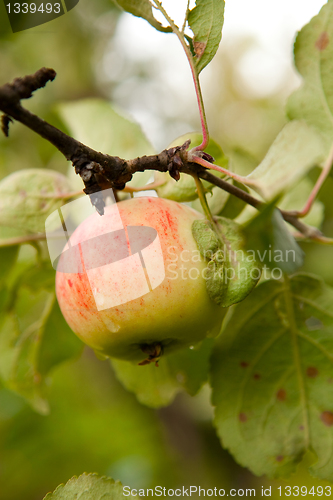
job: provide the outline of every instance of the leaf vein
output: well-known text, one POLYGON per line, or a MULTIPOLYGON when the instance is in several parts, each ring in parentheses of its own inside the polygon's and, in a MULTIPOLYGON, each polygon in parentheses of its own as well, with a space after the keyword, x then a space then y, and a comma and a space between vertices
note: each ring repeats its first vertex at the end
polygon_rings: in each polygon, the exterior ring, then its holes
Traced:
POLYGON ((320 344, 310 337, 309 337, 301 331, 299 329, 298 334, 299 336, 313 345, 320 351, 333 363, 333 355, 326 351, 324 347, 320 345, 320 344))
POLYGON ((296 321, 294 314, 294 305, 292 291, 291 293, 289 278, 285 275, 285 297, 286 309, 288 317, 289 323, 289 327, 292 338, 293 351, 295 366, 297 374, 300 391, 300 401, 302 409, 303 414, 304 428, 304 435, 305 445, 308 449, 310 439, 309 432, 308 410, 307 403, 305 384, 304 378, 302 370, 302 364, 299 350, 298 339, 298 331, 296 321))
POLYGON ((305 297, 294 294, 293 293, 293 297, 298 300, 309 305, 315 309, 331 318, 333 318, 333 311, 332 313, 329 311, 320 307, 317 303, 305 297))
MULTIPOLYGON (((255 358, 249 369, 246 373, 240 387, 238 404, 237 405, 237 409, 236 414, 238 415, 240 412, 244 398, 244 394, 246 386, 247 385, 252 374, 254 369, 262 357, 269 349, 286 331, 285 329, 281 330, 264 345, 255 358)), ((238 424, 240 425, 240 421, 238 424)))

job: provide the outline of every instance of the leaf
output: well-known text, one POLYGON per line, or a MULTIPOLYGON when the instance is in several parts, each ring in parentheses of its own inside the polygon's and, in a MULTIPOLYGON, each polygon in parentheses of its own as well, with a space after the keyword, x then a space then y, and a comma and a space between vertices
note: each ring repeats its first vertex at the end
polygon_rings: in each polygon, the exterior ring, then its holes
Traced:
POLYGON ((152 147, 146 138, 138 124, 133 122, 117 113, 112 107, 110 103, 101 99, 86 99, 78 101, 60 104, 57 107, 58 114, 74 137, 81 142, 96 150, 107 154, 129 159, 153 153, 152 147))
POLYGON ((292 121, 285 126, 274 141, 265 157, 261 163, 254 171, 249 174, 247 178, 251 180, 256 181, 253 187, 264 199, 269 201, 281 194, 286 192, 296 185, 308 172, 312 168, 324 159, 325 151, 321 139, 315 130, 302 121, 292 121))
POLYGON ((46 292, 42 292, 36 296, 28 298, 21 294, 17 305, 19 309, 22 309, 22 300, 26 301, 26 310, 21 312, 19 317, 13 312, 7 313, 3 319, 0 332, 0 374, 5 386, 24 397, 36 411, 42 414, 48 414, 48 405, 42 393, 41 382, 41 377, 37 370, 38 347, 39 345, 38 338, 42 328, 42 320, 36 319, 45 317, 54 297, 46 292))
POLYGON ((199 250, 201 254, 204 258, 210 258, 218 251, 221 246, 221 242, 218 237, 217 232, 213 230, 210 222, 206 220, 195 220, 192 225, 192 234, 197 244, 199 250))
MULTIPOLYGON (((158 196, 180 202, 188 202, 197 199, 198 197, 195 181, 190 175, 181 173, 179 181, 176 181, 170 177, 169 173, 157 172, 155 174, 155 182, 164 182, 161 186, 156 189, 158 196)), ((215 159, 216 163, 223 167, 227 168, 228 160, 221 148, 213 139, 210 139, 207 148, 204 150, 215 159)), ((189 133, 181 136, 171 143, 168 147, 169 148, 181 145, 190 138, 191 140, 191 148, 201 144, 202 140, 202 135, 199 133, 189 133)), ((206 181, 202 181, 204 188, 208 191, 212 191, 213 185, 206 181)), ((222 196, 226 200, 224 192, 220 189, 218 189, 222 196)), ((215 171, 214 173, 219 177, 225 176, 215 171)))
POLYGON ((123 500, 123 488, 121 483, 105 476, 100 476, 96 474, 89 474, 85 473, 77 477, 75 476, 69 480, 66 484, 59 485, 53 493, 48 493, 44 498, 44 500, 76 500, 80 499, 85 500, 123 500))
POLYGON ((43 414, 48 413, 48 406, 45 396, 45 378, 53 367, 64 361, 79 355, 82 350, 82 343, 73 333, 65 321, 55 299, 54 286, 54 271, 46 265, 41 268, 35 267, 24 271, 19 277, 15 287, 11 294, 10 308, 2 312, 0 324, 0 376, 7 387, 24 397, 32 406, 35 410, 43 414))
POLYGON ((261 275, 261 269, 257 266, 255 257, 247 252, 244 246, 244 239, 239 225, 233 221, 220 217, 215 218, 216 226, 214 229, 208 220, 198 220, 193 222, 192 227, 192 234, 196 242, 201 255, 206 259, 208 263, 205 274, 207 292, 212 300, 222 307, 228 307, 243 300, 253 289, 256 285, 261 275))
POLYGON ((284 283, 272 280, 259 285, 249 297, 235 308, 232 316, 218 340, 212 358, 212 369, 211 380, 215 410, 215 425, 223 444, 240 464, 249 468, 256 475, 266 474, 271 477, 286 477, 293 472, 307 450, 312 450, 319 460, 311 467, 311 473, 320 478, 333 480, 333 451, 330 445, 333 437, 333 289, 324 284, 322 280, 306 274, 299 274, 284 283))
POLYGON ((225 4, 224 0, 196 0, 196 7, 189 12, 188 21, 190 27, 194 35, 193 44, 195 55, 196 68, 199 73, 206 67, 213 58, 218 48, 222 35, 222 30, 224 19, 224 8, 225 4))
POLYGON ((213 343, 213 339, 206 339, 192 348, 184 349, 176 353, 170 354, 166 356, 162 356, 157 367, 152 363, 144 366, 139 366, 130 362, 113 359, 111 359, 111 363, 120 382, 124 385, 126 389, 134 393, 140 402, 150 407, 157 408, 169 405, 177 394, 184 389, 191 395, 195 395, 207 380, 209 365, 209 359, 213 343))
POLYGON ((153 15, 152 9, 152 5, 149 0, 113 0, 115 4, 119 6, 119 7, 137 17, 141 17, 150 23, 153 27, 159 31, 166 33, 172 32, 172 29, 169 27, 164 27, 157 21, 153 15))
POLYGON ((255 256, 256 260, 266 265, 270 268, 280 270, 279 276, 283 272, 290 274, 296 271, 303 263, 304 256, 303 252, 292 235, 289 231, 286 224, 283 219, 281 213, 276 209, 274 201, 270 204, 265 206, 263 210, 247 224, 243 228, 243 235, 244 235, 248 252, 255 256))
POLYGON ((64 195, 71 193, 71 186, 66 177, 55 171, 43 169, 27 169, 18 171, 3 179, 0 183, 0 225, 20 229, 23 233, 36 232, 44 232, 45 220, 52 212, 64 204, 64 195))
POLYGON ((303 85, 291 95, 287 104, 288 115, 293 119, 302 119, 317 129, 324 139, 327 155, 333 141, 333 46, 332 42, 333 36, 333 1, 329 0, 322 8, 319 14, 312 19, 299 33, 294 46, 295 64, 303 79, 303 85))

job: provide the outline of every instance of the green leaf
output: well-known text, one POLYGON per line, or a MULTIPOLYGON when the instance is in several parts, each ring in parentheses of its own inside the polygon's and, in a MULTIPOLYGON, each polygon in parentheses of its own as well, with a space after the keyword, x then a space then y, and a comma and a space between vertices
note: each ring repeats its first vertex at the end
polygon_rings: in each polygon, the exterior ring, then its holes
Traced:
POLYGON ((192 225, 192 234, 197 244, 199 250, 202 256, 206 258, 210 258, 218 251, 221 246, 221 242, 218 237, 217 232, 213 230, 210 222, 206 220, 195 220, 192 225))
POLYGON ((271 477, 287 477, 296 467, 307 450, 313 451, 319 460, 311 467, 311 473, 320 478, 333 480, 333 453, 329 444, 333 438, 333 386, 332 382, 333 358, 333 290, 316 277, 300 274, 285 282, 271 280, 259 285, 249 297, 235 308, 232 316, 218 340, 212 358, 212 369, 211 380, 213 391, 213 403, 215 407, 215 425, 223 444, 240 464, 249 468, 257 475, 266 474, 271 477))
POLYGON ((78 477, 75 476, 69 480, 66 484, 59 485, 53 493, 48 493, 44 498, 44 500, 79 500, 77 499, 86 500, 123 500, 123 488, 121 483, 105 476, 100 476, 96 474, 89 474, 85 473, 78 477))
POLYGON ((308 172, 313 167, 324 160, 325 150, 321 139, 315 130, 302 121, 292 121, 285 126, 274 141, 265 157, 259 166, 252 172, 248 175, 248 179, 256 181, 253 187, 262 197, 268 201, 289 190, 297 184, 308 172))
POLYGON ((18 279, 14 288, 11 293, 10 307, 2 312, 0 324, 0 376, 5 386, 24 397, 35 410, 43 414, 48 413, 48 406, 45 396, 45 378, 53 367, 64 361, 79 355, 82 350, 82 343, 73 333, 64 319, 55 298, 54 287, 54 271, 46 266, 36 267, 24 271, 18 279))
POLYGON ((213 339, 206 339, 192 348, 184 349, 176 353, 161 357, 157 367, 153 363, 143 366, 139 366, 130 362, 113 359, 111 359, 111 363, 120 382, 124 385, 126 389, 134 393, 140 402, 150 407, 157 408, 169 405, 177 394, 184 389, 191 395, 195 395, 208 378, 209 360, 213 343, 213 339))
POLYGON ((212 300, 222 307, 228 307, 243 300, 253 289, 256 285, 261 275, 261 270, 256 263, 255 257, 247 252, 244 246, 244 239, 239 225, 233 221, 220 217, 215 218, 216 226, 214 229, 208 220, 196 220, 192 225, 192 233, 201 254, 208 262, 205 275, 207 292, 212 300))
POLYGON ((110 103, 101 99, 85 99, 79 101, 64 103, 57 106, 57 110, 60 117, 74 137, 81 142, 96 150, 107 154, 129 159, 148 154, 153 154, 153 150, 151 145, 143 133, 140 126, 114 111, 110 103))
POLYGON ((303 85, 293 93, 288 101, 287 107, 288 115, 293 119, 303 119, 318 130, 324 138, 327 154, 332 144, 333 139, 333 95, 332 91, 333 85, 333 1, 329 0, 322 8, 319 14, 312 19, 299 33, 294 46, 295 62, 297 68, 303 79, 303 85))
POLYGON ((283 219, 281 213, 276 209, 274 201, 268 205, 243 228, 243 234, 245 238, 245 244, 248 251, 255 256, 257 261, 262 263, 273 269, 277 269, 283 272, 290 274, 296 271, 303 263, 304 254, 295 239, 289 231, 286 224, 283 219))
POLYGON ((225 4, 224 0, 196 0, 196 7, 189 12, 188 21, 190 27, 194 35, 193 44, 195 55, 196 68, 199 74, 204 69, 213 58, 218 48, 222 35, 222 30, 224 19, 224 8, 225 4))
MULTIPOLYGON (((198 198, 195 181, 190 175, 181 173, 179 181, 175 181, 168 173, 156 172, 155 175, 155 182, 159 182, 164 183, 156 189, 158 196, 180 202, 189 202, 198 198)), ((221 148, 213 139, 210 139, 207 147, 205 151, 212 156, 217 164, 225 168, 228 166, 228 160, 221 148)), ((168 147, 169 148, 181 145, 191 138, 191 148, 201 144, 202 140, 202 135, 199 133, 189 133, 181 136, 171 143, 168 147)), ((202 181, 205 190, 212 191, 213 185, 206 181, 202 181)), ((220 188, 219 191, 224 199, 226 201, 227 197, 220 188)), ((215 171, 213 172, 219 177, 225 176, 215 171)), ((208 195, 208 203, 210 197, 208 195)))
POLYGON ((149 0, 113 0, 115 4, 119 6, 119 7, 137 17, 141 17, 150 23, 153 27, 159 31, 166 33, 172 32, 172 29, 169 27, 164 27, 157 21, 153 15, 152 6, 149 0))
POLYGON ((43 169, 27 169, 18 171, 3 179, 0 183, 0 225, 19 229, 24 233, 45 231, 45 220, 52 212, 64 204, 64 196, 72 191, 71 186, 67 178, 61 174, 55 171, 43 169))

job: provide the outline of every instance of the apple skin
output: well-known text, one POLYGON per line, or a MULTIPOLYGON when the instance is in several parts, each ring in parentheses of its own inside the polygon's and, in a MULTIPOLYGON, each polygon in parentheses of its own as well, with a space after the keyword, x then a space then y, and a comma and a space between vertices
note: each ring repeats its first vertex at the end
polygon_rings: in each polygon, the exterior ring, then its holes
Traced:
MULTIPOLYGON (((65 273, 58 270, 56 276, 56 293, 61 310, 68 324, 82 341, 94 349, 97 355, 139 362, 148 356, 140 348, 145 345, 160 344, 165 354, 180 348, 191 346, 208 336, 214 336, 219 333, 225 310, 213 302, 207 294, 205 280, 202 275, 207 263, 199 255, 196 243, 192 236, 191 227, 194 220, 204 218, 201 214, 183 204, 157 197, 138 197, 106 207, 104 216, 94 214, 81 223, 69 240, 73 246, 102 233, 113 231, 119 214, 124 226, 149 226, 157 230, 164 260, 165 278, 158 286, 144 295, 117 306, 102 310, 98 310, 86 272, 80 273, 65 273)), ((116 279, 108 275, 108 268, 104 266, 97 269, 97 288, 99 276, 104 285, 104 297, 114 293, 118 286, 122 290, 128 289, 128 277, 125 266, 116 279)), ((97 262, 108 251, 108 247, 98 246, 96 253, 97 262)), ((142 272, 141 262, 137 270, 142 272)))

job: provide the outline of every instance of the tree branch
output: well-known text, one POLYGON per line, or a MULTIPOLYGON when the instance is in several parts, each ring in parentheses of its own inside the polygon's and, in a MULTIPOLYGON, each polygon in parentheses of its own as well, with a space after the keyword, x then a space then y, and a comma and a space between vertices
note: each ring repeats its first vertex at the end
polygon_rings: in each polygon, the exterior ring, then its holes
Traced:
MULTIPOLYGON (((263 207, 264 203, 253 197, 245 191, 210 173, 205 166, 188 160, 192 158, 191 152, 188 159, 188 148, 191 141, 186 141, 183 145, 164 150, 156 155, 139 157, 131 160, 127 160, 101 153, 94 150, 76 140, 27 110, 23 108, 20 101, 31 97, 33 92, 45 86, 48 81, 54 80, 56 73, 52 68, 42 68, 33 75, 15 79, 11 84, 7 83, 0 88, 0 109, 4 114, 1 121, 3 133, 8 137, 10 121, 17 120, 53 144, 75 168, 76 173, 80 175, 85 185, 84 192, 89 195, 92 203, 101 215, 104 211, 104 204, 100 197, 93 194, 108 188, 122 190, 135 173, 139 171, 152 170, 164 172, 168 172, 175 180, 179 180, 180 173, 186 173, 208 181, 257 209, 263 207)), ((283 218, 307 238, 321 241, 323 237, 321 232, 302 223, 294 213, 280 210, 283 218)), ((13 240, 8 243, 12 244, 18 240, 13 240)), ((206 162, 207 167, 210 162, 206 162)))
POLYGON ((46 239, 46 235, 44 234, 28 234, 23 236, 4 239, 0 239, 0 248, 5 247, 7 247, 19 245, 26 243, 30 243, 35 242, 42 241, 46 239))

